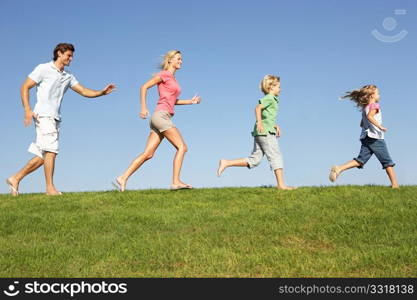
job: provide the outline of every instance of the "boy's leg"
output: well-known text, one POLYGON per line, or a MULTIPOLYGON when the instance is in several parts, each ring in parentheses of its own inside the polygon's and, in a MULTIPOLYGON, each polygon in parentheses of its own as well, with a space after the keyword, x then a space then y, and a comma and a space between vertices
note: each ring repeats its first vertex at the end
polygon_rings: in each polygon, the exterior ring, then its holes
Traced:
POLYGON ((52 152, 45 152, 44 155, 44 169, 46 184, 46 194, 49 195, 58 195, 62 194, 55 188, 53 181, 54 170, 55 164, 56 153, 52 152))
POLYGON ((252 152, 250 156, 246 158, 242 158, 231 160, 221 159, 219 162, 219 166, 217 172, 217 176, 220 176, 225 169, 229 167, 235 166, 236 167, 244 167, 253 168, 259 165, 260 161, 261 161, 264 154, 256 138, 254 140, 254 147, 252 152))
MULTIPOLYGON (((26 176, 36 170, 41 166, 44 164, 44 160, 41 158, 37 156, 35 156, 17 173, 13 175, 7 179, 7 183, 13 187, 16 191, 18 191, 20 181, 26 176)), ((18 193, 14 191, 12 191, 12 195, 17 196, 18 193)))
POLYGON ((283 169, 282 168, 274 170, 274 172, 277 182, 277 187, 278 189, 287 190, 292 190, 297 188, 295 187, 287 186, 284 181, 283 176, 283 169))
POLYGON ((277 188, 285 190, 292 190, 296 188, 288 186, 284 183, 283 172, 283 160, 276 135, 270 134, 262 140, 260 145, 266 156, 270 164, 271 170, 273 170, 277 181, 277 188))

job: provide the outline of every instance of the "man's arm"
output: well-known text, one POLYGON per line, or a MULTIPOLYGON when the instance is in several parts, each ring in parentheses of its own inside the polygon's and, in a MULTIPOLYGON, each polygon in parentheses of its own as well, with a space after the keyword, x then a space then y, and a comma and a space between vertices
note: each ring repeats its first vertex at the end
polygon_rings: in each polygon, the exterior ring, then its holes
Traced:
POLYGON ((70 88, 79 94, 85 97, 92 98, 98 97, 110 94, 112 92, 117 88, 114 84, 110 84, 106 86, 103 90, 93 90, 85 87, 78 83, 73 86, 70 88))
POLYGON ((24 125, 28 127, 31 123, 33 117, 37 117, 33 112, 30 106, 29 94, 29 90, 35 86, 36 86, 36 82, 31 79, 28 77, 25 81, 21 87, 21 98, 25 113, 24 121, 24 125))

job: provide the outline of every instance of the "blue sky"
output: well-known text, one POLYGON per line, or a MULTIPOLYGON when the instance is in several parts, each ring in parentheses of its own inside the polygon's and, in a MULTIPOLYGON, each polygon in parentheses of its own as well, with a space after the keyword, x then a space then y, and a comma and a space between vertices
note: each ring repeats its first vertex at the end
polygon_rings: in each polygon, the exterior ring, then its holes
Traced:
MULTIPOLYGON (((297 186, 329 185, 328 172, 331 164, 340 164, 355 157, 359 153, 360 114, 352 103, 337 99, 346 91, 372 83, 380 88, 384 124, 388 129, 386 139, 400 184, 417 184, 416 127, 417 98, 416 21, 417 3, 413 1, 281 1, 135 1, 21 1, 1 0, 0 5, 1 66, 0 75, 1 123, 0 174, 5 179, 22 167, 32 156, 26 150, 35 137, 34 127, 24 128, 19 89, 26 77, 37 64, 51 61, 53 47, 60 42, 71 42, 76 48, 74 59, 69 69, 84 86, 99 90, 108 83, 115 82, 119 89, 109 96, 93 99, 83 98, 69 89, 63 101, 60 152, 56 163, 55 184, 61 191, 111 190, 110 180, 123 172, 128 165, 144 148, 149 131, 148 122, 139 118, 139 87, 156 72, 161 56, 170 49, 180 49, 183 54, 183 67, 176 75, 182 89, 181 99, 189 99, 197 92, 203 97, 200 105, 177 107, 174 122, 180 130, 189 148, 182 170, 183 180, 197 187, 246 186, 272 185, 276 182, 266 159, 256 169, 230 168, 219 179, 214 175, 220 158, 237 158, 249 155, 254 144, 250 133, 254 123, 254 109, 261 94, 257 86, 264 75, 270 73, 280 75, 282 89, 278 122, 283 132, 279 141, 284 157, 286 183, 297 186), (408 34, 399 42, 389 43, 376 39, 371 32, 375 29, 387 36, 395 36, 405 29, 408 34), (396 14, 396 9, 403 9, 406 14, 396 14)), ((127 189, 168 188, 171 180, 174 148, 165 140, 152 160, 146 163, 129 181, 127 189)), ((373 157, 363 170, 350 170, 343 174, 337 184, 390 184, 377 159, 373 157)), ((20 187, 21 192, 43 192, 45 188, 43 170, 39 170, 24 179, 20 187)), ((148 106, 153 112, 157 99, 157 92, 154 88, 148 92, 148 106)), ((34 88, 31 93, 32 108, 36 100, 34 88)), ((7 186, 2 184, 0 194, 8 191, 7 186)))

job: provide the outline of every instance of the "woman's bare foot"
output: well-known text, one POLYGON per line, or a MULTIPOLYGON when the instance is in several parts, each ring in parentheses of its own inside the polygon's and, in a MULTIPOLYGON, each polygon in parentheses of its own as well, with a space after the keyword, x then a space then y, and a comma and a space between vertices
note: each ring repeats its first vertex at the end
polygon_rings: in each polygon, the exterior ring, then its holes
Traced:
POLYGON ((225 159, 221 159, 219 162, 219 166, 217 172, 217 176, 220 177, 222 173, 227 166, 226 160, 225 159))
POLYGON ((19 194, 18 190, 19 184, 19 182, 13 177, 8 177, 10 178, 6 179, 6 182, 10 189, 10 194, 13 196, 18 196, 19 194))
POLYGON ((126 180, 121 176, 120 176, 116 178, 115 181, 119 188, 120 193, 125 191, 126 184, 126 180))
POLYGON ((395 189, 399 189, 400 188, 399 185, 392 185, 391 188, 395 189))
POLYGON ((172 184, 171 185, 171 190, 190 189, 194 189, 193 188, 192 186, 181 181, 180 181, 172 184))

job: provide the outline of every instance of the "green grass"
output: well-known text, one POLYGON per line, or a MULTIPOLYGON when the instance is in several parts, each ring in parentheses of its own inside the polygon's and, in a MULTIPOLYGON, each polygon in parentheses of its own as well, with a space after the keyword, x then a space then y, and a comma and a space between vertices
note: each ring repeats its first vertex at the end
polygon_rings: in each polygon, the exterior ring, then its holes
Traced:
POLYGON ((307 187, 292 191, 279 191, 273 188, 242 188, 198 189, 190 191, 146 190, 121 193, 114 191, 102 192, 68 193, 58 197, 49 197, 42 194, 25 194, 16 198, 0 194, 0 277, 417 277, 417 186, 405 186, 398 190, 377 186, 338 186, 334 187, 307 187))

